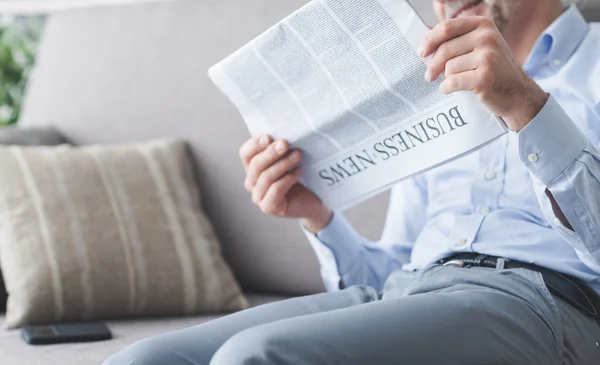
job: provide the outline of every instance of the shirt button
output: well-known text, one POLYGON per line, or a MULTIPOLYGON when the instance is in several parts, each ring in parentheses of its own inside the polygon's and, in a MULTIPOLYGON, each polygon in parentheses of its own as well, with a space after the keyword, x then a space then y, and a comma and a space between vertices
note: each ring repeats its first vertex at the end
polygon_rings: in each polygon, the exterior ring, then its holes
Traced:
POLYGON ((463 247, 467 245, 467 239, 463 238, 457 240, 456 245, 458 247, 463 247))
POLYGON ((480 212, 485 215, 489 214, 491 211, 489 207, 485 206, 480 209, 480 212))
POLYGON ((560 59, 554 59, 553 61, 553 65, 558 67, 559 66, 560 66, 562 62, 561 61, 560 59))
POLYGON ((489 180, 493 180, 496 176, 496 174, 492 171, 490 171, 485 174, 485 179, 489 181, 489 180))
POLYGON ((533 163, 537 162, 539 158, 537 154, 535 153, 531 153, 533 154, 529 154, 528 159, 529 161, 533 163))
POLYGON ((559 218, 554 218, 553 221, 556 226, 562 226, 562 223, 559 218))

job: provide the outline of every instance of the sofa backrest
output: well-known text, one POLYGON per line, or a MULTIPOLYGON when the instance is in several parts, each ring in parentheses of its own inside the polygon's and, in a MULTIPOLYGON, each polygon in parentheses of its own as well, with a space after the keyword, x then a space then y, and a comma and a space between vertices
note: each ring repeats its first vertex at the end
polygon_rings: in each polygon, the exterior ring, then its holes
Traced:
MULTIPOLYGON (((265 217, 251 203, 248 195, 243 188, 243 171, 237 157, 238 146, 249 137, 239 115, 232 106, 207 79, 206 72, 209 67, 308 0, 228 0, 210 1, 188 0, 184 1, 81 10, 59 13, 50 17, 38 57, 38 63, 30 82, 21 121, 22 126, 55 126, 76 144, 111 143, 174 136, 186 138, 191 144, 197 158, 199 183, 203 194, 203 204, 221 240, 224 253, 245 289, 295 294, 311 293, 322 290, 317 263, 296 221, 265 217)), ((373 239, 379 238, 384 219, 388 195, 384 194, 350 210, 347 214, 359 232, 373 239)), ((581 0, 590 18, 598 14, 600 0, 581 0)), ((428 0, 412 0, 420 11, 431 10, 428 0)), ((430 12, 423 17, 432 24, 433 16, 430 12)))
MULTIPOLYGON (((296 221, 271 218, 263 215, 251 202, 249 195, 243 188, 243 169, 238 160, 238 148, 249 136, 240 116, 229 102, 207 79, 207 69, 288 13, 302 5, 303 0, 233 0, 203 1, 191 0, 71 11, 54 15, 49 19, 39 53, 38 63, 31 79, 20 126, 53 125, 75 144, 110 143, 174 136, 182 137, 190 141, 198 161, 198 175, 203 198, 203 205, 215 227, 226 257, 246 290, 298 294, 313 293, 323 289, 316 260, 296 221)), ((349 212, 359 231, 374 239, 380 234, 386 210, 386 197, 382 196, 349 212)))

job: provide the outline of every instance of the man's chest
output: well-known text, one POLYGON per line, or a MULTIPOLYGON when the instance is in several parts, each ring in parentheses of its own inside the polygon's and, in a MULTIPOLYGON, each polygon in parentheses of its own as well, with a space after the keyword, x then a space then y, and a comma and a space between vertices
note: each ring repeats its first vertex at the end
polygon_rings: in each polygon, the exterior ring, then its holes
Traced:
MULTIPOLYGON (((518 209, 524 209, 541 214, 533 188, 533 184, 538 183, 521 161, 519 155, 519 138, 517 133, 510 132, 495 141, 468 155, 428 172, 424 176, 430 204, 464 206, 473 209, 478 205, 494 203, 497 207, 514 207, 518 209)), ((554 88, 550 92, 556 98, 567 113, 592 142, 598 144, 600 137, 597 126, 590 124, 590 111, 584 103, 566 91, 554 88)), ((558 145, 553 148, 559 149, 563 147, 558 145)))
MULTIPOLYGON (((461 207, 471 211, 485 204, 492 204, 500 208, 511 208, 529 211, 537 215, 541 213, 533 188, 533 184, 540 184, 530 173, 520 159, 518 133, 510 132, 497 140, 470 154, 433 170, 424 175, 430 205, 461 207)), ((567 81, 564 75, 556 75, 535 81, 557 100, 572 120, 587 137, 594 146, 600 144, 600 123, 587 96, 578 92, 577 85, 567 81)), ((564 146, 558 145, 553 147, 559 149, 564 146)))
POLYGON ((477 210, 486 211, 489 207, 502 208, 513 207, 519 209, 528 209, 540 214, 533 188, 533 181, 529 172, 519 158, 517 136, 513 133, 508 133, 484 147, 466 156, 444 165, 425 174, 424 179, 427 186, 428 201, 430 206, 447 207, 453 207, 464 210, 465 214, 477 210))

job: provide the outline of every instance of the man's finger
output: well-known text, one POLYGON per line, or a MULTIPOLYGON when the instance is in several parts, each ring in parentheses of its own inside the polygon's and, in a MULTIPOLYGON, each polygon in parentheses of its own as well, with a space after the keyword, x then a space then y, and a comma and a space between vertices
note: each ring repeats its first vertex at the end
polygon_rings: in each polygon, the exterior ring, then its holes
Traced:
POLYGON ((452 59, 471 52, 475 49, 475 33, 471 32, 461 37, 452 39, 446 42, 442 43, 434 53, 428 63, 426 78, 429 81, 436 80, 444 69, 447 71, 447 62, 452 59))
POLYGON ((446 62, 444 70, 446 78, 468 71, 474 70, 479 66, 479 61, 474 52, 470 52, 451 59, 446 62))
POLYGON ((246 185, 253 186, 262 172, 274 164, 288 152, 289 146, 287 142, 282 140, 278 140, 269 145, 265 150, 255 155, 249 162, 247 170, 247 178, 246 185))
POLYGON ((259 135, 255 136, 247 141, 240 147, 239 154, 245 169, 247 170, 249 164, 253 157, 257 154, 263 151, 272 141, 270 136, 266 135, 259 135))
POLYGON ((477 70, 473 70, 455 74, 447 78, 440 84, 440 91, 445 94, 447 94, 458 91, 465 90, 469 91, 473 90, 477 87, 478 83, 478 79, 477 70))
POLYGON ((492 21, 484 17, 461 17, 463 18, 450 19, 437 24, 432 30, 427 33, 422 42, 419 49, 420 55, 422 57, 427 57, 435 52, 441 44, 455 38, 468 33, 476 29, 481 26, 493 25, 492 21))
POLYGON ((285 212, 285 200, 288 193, 293 186, 298 182, 302 175, 302 171, 301 167, 298 167, 291 171, 276 182, 270 186, 264 198, 259 205, 262 211, 268 214, 275 215, 283 215, 285 212))
POLYGON ((272 184, 273 184, 298 165, 301 159, 301 151, 295 150, 285 157, 281 159, 261 173, 256 183, 252 188, 252 198, 253 202, 257 203, 261 201, 272 184))

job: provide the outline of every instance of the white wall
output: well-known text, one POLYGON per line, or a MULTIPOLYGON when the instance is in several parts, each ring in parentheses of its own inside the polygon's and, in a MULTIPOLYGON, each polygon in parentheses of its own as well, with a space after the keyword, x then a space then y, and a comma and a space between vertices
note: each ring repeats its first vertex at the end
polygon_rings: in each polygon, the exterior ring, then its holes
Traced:
POLYGON ((432 1, 434 0, 409 0, 409 1, 417 11, 424 21, 430 25, 434 25, 437 21, 434 14, 433 10, 432 1))

